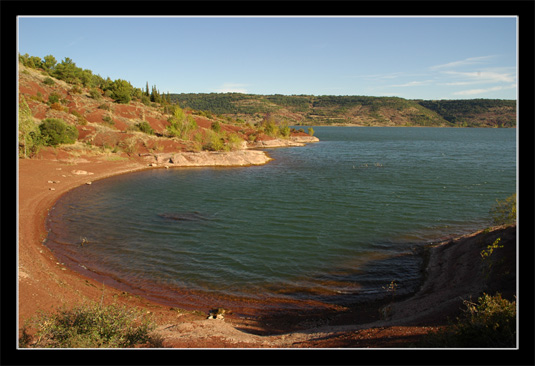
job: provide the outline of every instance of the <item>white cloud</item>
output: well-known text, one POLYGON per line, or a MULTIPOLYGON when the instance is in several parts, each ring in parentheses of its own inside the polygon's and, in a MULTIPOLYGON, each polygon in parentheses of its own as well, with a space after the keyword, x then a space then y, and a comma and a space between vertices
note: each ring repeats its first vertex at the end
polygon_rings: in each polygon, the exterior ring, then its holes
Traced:
POLYGON ((477 64, 481 64, 490 59, 494 58, 496 56, 490 55, 488 56, 484 56, 467 58, 463 60, 455 61, 444 64, 436 65, 430 67, 430 69, 434 70, 438 69, 449 68, 464 66, 472 65, 477 64))
POLYGON ((248 93, 246 88, 247 84, 231 83, 224 83, 220 88, 216 89, 216 92, 225 93, 233 93, 231 92, 238 93, 242 93, 246 94, 248 93))
MULTIPOLYGON (((453 71, 444 71, 445 74, 456 76, 464 78, 468 78, 472 83, 490 83, 503 82, 510 83, 515 81, 514 75, 507 73, 501 73, 490 71, 463 72, 453 71)), ((461 85, 459 82, 457 82, 457 85, 461 85)), ((469 83, 465 81, 461 83, 469 83)))
POLYGON ((511 84, 513 85, 505 86, 497 86, 484 89, 485 88, 475 89, 465 90, 452 93, 455 95, 470 95, 483 94, 495 91, 500 91, 500 90, 516 88, 516 84, 511 84))
POLYGON ((433 80, 424 80, 422 81, 412 81, 404 84, 390 85, 392 87, 408 87, 419 86, 428 85, 433 80))

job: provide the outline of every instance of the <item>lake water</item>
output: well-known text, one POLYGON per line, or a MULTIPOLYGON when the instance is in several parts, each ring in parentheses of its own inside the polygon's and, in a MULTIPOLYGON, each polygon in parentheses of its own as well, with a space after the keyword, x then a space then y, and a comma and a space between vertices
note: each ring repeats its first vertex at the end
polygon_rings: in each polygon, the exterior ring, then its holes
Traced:
POLYGON ((422 259, 414 252, 424 244, 486 227, 490 221, 489 211, 498 199, 504 199, 516 192, 516 129, 381 128, 314 127, 321 142, 301 147, 266 150, 274 160, 263 166, 239 168, 181 168, 148 170, 105 179, 78 188, 65 195, 49 213, 47 244, 66 265, 104 282, 167 304, 185 304, 191 307, 219 305, 281 308, 302 305, 348 304, 386 295, 385 286, 395 279, 400 294, 414 291, 420 285, 422 259))

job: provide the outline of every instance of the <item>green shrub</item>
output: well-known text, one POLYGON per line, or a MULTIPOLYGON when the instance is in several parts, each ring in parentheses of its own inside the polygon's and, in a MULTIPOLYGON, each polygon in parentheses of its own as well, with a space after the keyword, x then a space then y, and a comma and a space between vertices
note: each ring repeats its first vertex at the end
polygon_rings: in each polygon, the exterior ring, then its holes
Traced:
POLYGON ((198 126, 194 118, 185 114, 183 110, 180 107, 176 106, 173 112, 173 116, 168 119, 169 124, 166 129, 168 133, 171 137, 178 137, 182 139, 188 139, 190 133, 198 128, 198 126))
POLYGON ((79 305, 71 309, 63 308, 52 314, 41 313, 30 321, 28 325, 36 329, 35 335, 29 335, 26 325, 22 330, 22 335, 19 339, 19 345, 24 348, 30 347, 35 348, 125 348, 137 346, 154 347, 162 347, 162 338, 150 334, 155 327, 151 320, 138 311, 114 305, 103 306, 96 305, 79 305))
POLYGON ((215 131, 210 130, 206 130, 205 141, 206 141, 202 147, 203 150, 210 151, 220 151, 224 149, 225 148, 225 144, 223 139, 220 134, 215 132, 215 131))
POLYGON ((228 138, 227 145, 227 149, 231 151, 239 150, 242 146, 243 141, 244 141, 239 135, 235 134, 230 134, 228 138))
POLYGON ((127 80, 118 79, 112 82, 111 89, 111 98, 115 100, 118 103, 124 104, 128 104, 130 101, 134 92, 134 88, 127 80))
POLYGON ((501 201, 497 201, 497 203, 491 210, 492 220, 495 225, 501 225, 512 224, 516 222, 516 193, 505 199, 501 201))
POLYGON ((110 125, 114 125, 115 123, 112 117, 112 116, 107 114, 102 117, 102 120, 110 125))
POLYGON ((36 154, 43 142, 40 130, 33 117, 31 111, 23 96, 19 105, 19 145, 19 157, 30 157, 36 154))
POLYGON ((43 82, 46 85, 54 85, 55 83, 53 79, 49 77, 46 77, 43 82))
POLYGON ((148 122, 144 121, 141 122, 136 124, 137 129, 140 131, 150 135, 154 134, 154 131, 148 122))
POLYGON ((43 121, 39 126, 40 133, 42 137, 44 145, 51 146, 55 146, 59 144, 72 144, 77 140, 78 136, 78 130, 73 126, 66 124, 63 120, 59 119, 52 118, 48 118, 43 121))
POLYGON ((449 325, 443 330, 429 336, 424 342, 424 346, 433 347, 464 348, 511 348, 516 346, 516 301, 509 301, 501 297, 501 294, 497 293, 494 297, 486 294, 479 298, 477 304, 465 301, 467 308, 465 311, 465 316, 457 319, 457 323, 449 325))
POLYGON ((82 114, 75 110, 70 110, 70 113, 76 117, 77 117, 77 124, 80 125, 85 125, 87 124, 87 120, 86 119, 82 114))
POLYGON ((111 111, 111 106, 109 104, 105 103, 98 105, 98 109, 107 110, 107 111, 111 111))
POLYGON ((311 136, 313 136, 315 131, 314 130, 312 127, 309 127, 308 130, 308 134, 311 136))
POLYGON ((100 91, 95 88, 93 88, 89 90, 89 93, 90 97, 96 100, 100 100, 102 97, 102 95, 100 91))
POLYGON ((221 131, 221 127, 219 122, 217 121, 215 121, 211 123, 211 129, 216 132, 219 133, 221 131))
POLYGON ((290 135, 291 130, 289 126, 286 124, 282 124, 284 125, 279 126, 279 132, 282 137, 289 137, 290 135))
POLYGON ((56 93, 51 93, 48 98, 48 104, 52 105, 52 104, 61 102, 60 101, 60 95, 56 93))

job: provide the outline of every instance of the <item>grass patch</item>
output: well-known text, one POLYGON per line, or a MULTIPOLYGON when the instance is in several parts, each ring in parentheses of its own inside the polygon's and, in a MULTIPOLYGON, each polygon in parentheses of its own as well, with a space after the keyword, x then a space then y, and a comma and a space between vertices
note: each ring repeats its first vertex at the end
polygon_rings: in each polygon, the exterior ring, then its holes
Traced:
POLYGON ((19 340, 19 346, 23 348, 122 348, 145 347, 162 347, 162 339, 152 333, 156 326, 149 317, 137 310, 116 305, 102 306, 98 304, 81 304, 70 309, 62 308, 53 313, 46 313, 42 312, 33 318, 22 328, 19 340), (34 334, 30 334, 29 328, 36 330, 34 334))

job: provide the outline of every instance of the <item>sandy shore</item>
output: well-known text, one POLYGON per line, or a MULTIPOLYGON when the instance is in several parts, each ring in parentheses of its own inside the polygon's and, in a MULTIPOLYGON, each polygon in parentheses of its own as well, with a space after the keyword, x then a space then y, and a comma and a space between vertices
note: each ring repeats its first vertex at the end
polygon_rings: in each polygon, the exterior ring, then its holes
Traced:
MULTIPOLYGON (((45 221, 48 211, 63 194, 76 187, 106 177, 150 168, 145 159, 108 160, 104 157, 85 157, 76 159, 58 156, 51 156, 41 159, 19 159, 18 201, 19 207, 18 236, 18 317, 20 326, 40 310, 50 311, 64 305, 68 307, 83 302, 121 303, 140 308, 153 315, 159 326, 158 331, 165 337, 164 346, 178 348, 263 348, 318 347, 322 348, 343 347, 403 347, 444 323, 445 315, 454 313, 459 307, 459 300, 484 289, 487 282, 482 276, 479 261, 479 253, 482 244, 501 234, 515 244, 516 238, 516 227, 472 234, 464 237, 438 244, 429 250, 429 263, 426 274, 427 280, 422 288, 415 296, 383 308, 383 316, 376 307, 381 304, 359 309, 348 309, 337 314, 298 314, 261 319, 246 319, 229 316, 224 319, 206 319, 206 313, 186 311, 155 303, 110 287, 72 271, 59 262, 43 243, 46 236, 45 221)), ((505 285, 514 287, 514 281, 505 285)))

